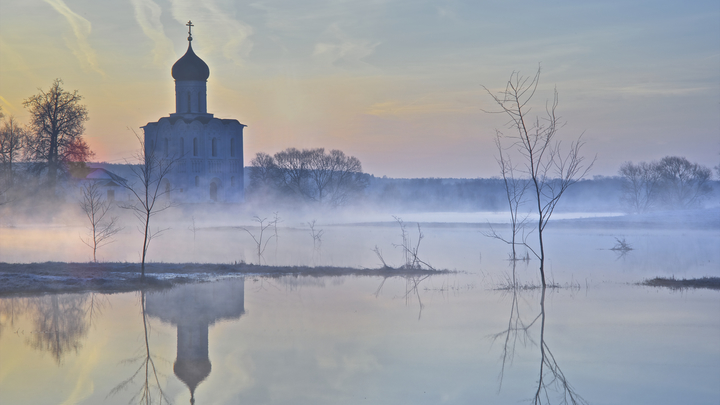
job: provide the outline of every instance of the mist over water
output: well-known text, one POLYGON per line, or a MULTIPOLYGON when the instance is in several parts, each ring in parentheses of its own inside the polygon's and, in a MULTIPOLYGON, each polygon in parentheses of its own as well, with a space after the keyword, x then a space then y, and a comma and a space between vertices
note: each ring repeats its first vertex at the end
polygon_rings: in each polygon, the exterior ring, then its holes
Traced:
MULTIPOLYGON (((352 212, 307 213, 296 215, 279 211, 262 213, 238 210, 234 213, 186 212, 178 207, 152 218, 151 229, 167 229, 151 242, 148 258, 150 262, 183 263, 230 263, 241 262, 277 265, 344 266, 362 268, 378 268, 382 263, 373 251, 376 245, 393 268, 402 265, 402 250, 394 246, 401 243, 400 227, 390 213, 352 212), (250 234, 260 239, 260 226, 252 217, 256 214, 267 226, 277 212, 279 223, 262 231, 264 252, 257 258, 257 243, 250 234), (316 219, 315 230, 323 232, 319 240, 313 241, 309 223, 316 219)), ((562 219, 583 218, 588 219, 614 217, 618 213, 558 213, 556 222, 548 225, 546 246, 551 274, 561 281, 576 277, 595 279, 614 278, 625 281, 639 281, 643 278, 663 275, 704 276, 715 274, 720 256, 716 248, 720 243, 720 231, 709 229, 676 229, 675 225, 658 228, 614 227, 595 222, 585 225, 579 221, 568 227, 562 219), (620 257, 611 250, 619 237, 625 238, 635 249, 620 257)), ((494 271, 507 265, 508 245, 485 236, 490 222, 500 233, 509 231, 504 223, 505 216, 498 212, 427 212, 400 214, 412 242, 417 243, 419 223, 423 237, 419 249, 420 256, 433 267, 476 273, 494 271)), ((15 226, 0 228, 0 260, 9 263, 56 261, 84 262, 92 259, 92 251, 79 239, 88 232, 79 217, 69 223, 47 226, 17 221, 15 226)), ((138 262, 142 237, 127 212, 119 211, 126 226, 112 243, 98 250, 98 260, 108 262, 138 262)), ((535 280, 534 270, 529 270, 528 277, 535 280)), ((528 235, 528 243, 534 243, 534 235, 528 235)), ((525 249, 520 247, 520 255, 525 256, 525 249)), ((531 261, 530 269, 537 266, 531 261)))
MULTIPOLYGON (((509 234, 508 217, 503 211, 406 211, 375 207, 317 210, 307 206, 248 204, 241 206, 211 204, 174 207, 152 218, 151 228, 166 230, 151 242, 148 261, 171 263, 261 263, 267 265, 345 266, 358 268, 401 267, 404 263, 400 218, 409 241, 423 261, 438 269, 458 270, 441 276, 369 277, 231 277, 209 282, 181 285, 170 290, 112 294, 86 293, 0 298, 0 403, 36 403, 125 404, 147 394, 152 402, 231 404, 241 402, 277 404, 395 403, 478 403, 513 404, 532 400, 538 389, 555 405, 568 395, 590 404, 637 404, 716 403, 720 396, 715 377, 720 374, 720 301, 717 290, 676 291, 639 286, 634 283, 659 276, 685 278, 720 276, 720 211, 716 208, 628 217, 617 211, 558 211, 545 230, 547 282, 560 287, 541 292, 537 259, 509 261, 510 246, 486 236, 491 226, 500 234, 509 234), (633 250, 611 250, 620 240, 627 242, 633 250), (513 274, 523 288, 507 289, 513 274), (258 258, 258 239, 264 248, 258 258)), ((88 262, 93 252, 79 240, 88 230, 78 206, 69 203, 48 211, 25 209, 4 216, 0 234, 0 262, 12 263, 56 261, 88 262)), ((114 211, 124 229, 97 254, 100 262, 139 262, 142 239, 135 219, 125 210, 114 211)), ((537 235, 529 233, 526 241, 532 245, 537 235)))

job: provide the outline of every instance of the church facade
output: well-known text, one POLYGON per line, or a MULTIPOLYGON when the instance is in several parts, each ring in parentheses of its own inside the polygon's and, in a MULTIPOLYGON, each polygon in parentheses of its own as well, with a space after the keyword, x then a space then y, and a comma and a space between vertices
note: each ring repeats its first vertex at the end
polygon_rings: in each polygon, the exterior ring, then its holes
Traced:
POLYGON ((192 48, 191 22, 189 22, 188 50, 172 67, 172 76, 175 81, 175 113, 143 126, 146 154, 153 154, 158 158, 174 162, 169 174, 163 181, 162 188, 170 193, 170 198, 179 202, 221 202, 238 203, 244 200, 243 124, 234 119, 220 119, 207 112, 207 80, 209 76, 209 66, 195 54, 192 48))

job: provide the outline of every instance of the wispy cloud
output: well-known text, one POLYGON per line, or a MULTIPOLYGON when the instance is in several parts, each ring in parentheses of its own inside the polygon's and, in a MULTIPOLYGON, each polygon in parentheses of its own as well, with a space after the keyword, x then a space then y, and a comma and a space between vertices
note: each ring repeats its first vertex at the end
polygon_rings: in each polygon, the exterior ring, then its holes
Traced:
POLYGON ((160 6, 152 0, 131 0, 134 10, 135 18, 146 36, 152 40, 154 44, 153 55, 153 60, 156 65, 163 66, 167 64, 168 59, 175 57, 172 42, 165 34, 163 25, 160 19, 162 10, 160 6))
POLYGON ((253 32, 252 27, 232 17, 235 13, 231 10, 222 9, 212 0, 172 0, 172 16, 178 21, 184 23, 188 20, 192 19, 195 25, 208 28, 198 28, 198 32, 202 32, 205 37, 202 42, 205 49, 211 50, 218 48, 224 57, 241 66, 244 59, 253 47, 249 37, 253 32))
POLYGON ((372 54, 375 48, 380 43, 372 43, 366 40, 360 40, 351 38, 344 32, 339 27, 337 23, 333 23, 326 31, 326 35, 332 38, 331 41, 316 43, 314 49, 313 56, 321 58, 334 65, 341 67, 348 67, 369 66, 362 59, 372 54))
POLYGON ((70 9, 63 0, 43 0, 50 5, 59 13, 64 16, 72 28, 75 37, 74 41, 66 37, 65 39, 68 46, 73 52, 76 57, 84 68, 89 68, 103 75, 105 74, 98 66, 96 54, 94 50, 87 41, 91 31, 91 23, 87 20, 70 9))

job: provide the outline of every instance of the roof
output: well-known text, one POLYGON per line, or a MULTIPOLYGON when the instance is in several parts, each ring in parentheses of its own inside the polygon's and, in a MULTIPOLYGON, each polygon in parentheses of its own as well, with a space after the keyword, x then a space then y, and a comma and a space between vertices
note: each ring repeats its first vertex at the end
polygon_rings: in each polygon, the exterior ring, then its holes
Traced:
POLYGON ((208 124, 209 122, 214 120, 219 122, 224 125, 234 124, 235 123, 240 125, 243 127, 247 126, 234 119, 223 119, 215 118, 210 114, 197 115, 189 114, 173 114, 169 117, 161 117, 158 121, 154 122, 150 122, 144 126, 152 126, 157 125, 164 120, 168 120, 170 123, 172 125, 181 120, 187 124, 189 124, 195 121, 199 121, 203 124, 208 124))
POLYGON ((209 76, 209 68, 207 64, 194 53, 190 42, 189 42, 187 51, 173 66, 171 71, 173 78, 177 81, 206 81, 209 76))
POLYGON ((83 177, 78 175, 79 180, 106 180, 117 183, 125 183, 127 180, 105 169, 101 168, 89 168, 89 172, 83 177))

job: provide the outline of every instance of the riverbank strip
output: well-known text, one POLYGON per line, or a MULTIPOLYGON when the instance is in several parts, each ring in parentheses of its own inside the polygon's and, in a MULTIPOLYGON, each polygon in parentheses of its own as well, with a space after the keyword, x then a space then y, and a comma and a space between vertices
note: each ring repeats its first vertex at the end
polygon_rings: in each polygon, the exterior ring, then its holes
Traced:
POLYGON ((364 269, 344 267, 321 266, 317 267, 303 266, 272 266, 241 263, 227 264, 191 263, 145 263, 145 279, 141 277, 140 263, 83 263, 45 262, 43 263, 0 263, 0 296, 34 295, 48 293, 101 292, 107 293, 124 292, 145 289, 162 289, 181 284, 206 281, 223 277, 254 275, 265 277, 298 276, 379 276, 383 277, 446 274, 452 272, 447 270, 429 270, 405 268, 388 268, 364 269))

